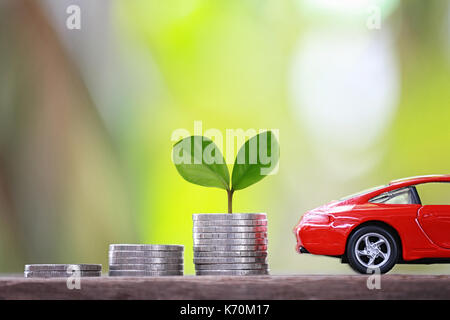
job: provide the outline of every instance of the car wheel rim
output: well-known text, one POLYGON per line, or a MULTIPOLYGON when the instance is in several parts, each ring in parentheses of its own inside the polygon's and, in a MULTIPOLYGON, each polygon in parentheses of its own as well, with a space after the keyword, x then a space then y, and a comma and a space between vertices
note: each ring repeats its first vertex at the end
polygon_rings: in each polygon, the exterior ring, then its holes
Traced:
POLYGON ((361 265, 368 269, 380 268, 387 263, 391 255, 391 247, 389 241, 382 235, 378 233, 368 233, 363 235, 358 239, 354 248, 355 254, 358 261, 361 265))

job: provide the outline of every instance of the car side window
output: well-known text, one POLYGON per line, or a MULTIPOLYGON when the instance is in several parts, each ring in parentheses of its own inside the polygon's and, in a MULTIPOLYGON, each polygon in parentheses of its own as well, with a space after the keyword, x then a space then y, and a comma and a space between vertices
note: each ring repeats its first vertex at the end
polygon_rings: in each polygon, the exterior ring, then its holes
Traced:
POLYGON ((394 204, 414 204, 417 202, 415 198, 414 194, 411 188, 407 187, 408 188, 403 188, 396 190, 386 192, 379 195, 369 200, 369 202, 373 203, 394 204))
POLYGON ((423 205, 450 205, 450 183, 446 182, 432 182, 420 184, 415 186, 420 197, 421 201, 423 205))

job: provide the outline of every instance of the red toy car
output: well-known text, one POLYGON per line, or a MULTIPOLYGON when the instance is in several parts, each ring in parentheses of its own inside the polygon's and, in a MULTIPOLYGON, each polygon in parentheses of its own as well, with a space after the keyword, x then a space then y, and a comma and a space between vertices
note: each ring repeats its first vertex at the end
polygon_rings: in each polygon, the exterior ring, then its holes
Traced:
POLYGON ((378 187, 322 206, 305 213, 298 224, 294 229, 297 241, 296 252, 341 257, 343 263, 348 263, 356 271, 362 274, 377 268, 381 273, 386 273, 397 263, 450 263, 450 205, 441 204, 431 205, 423 204, 416 187, 426 184, 450 182, 450 175, 433 175, 408 178, 394 181, 387 185, 378 187))

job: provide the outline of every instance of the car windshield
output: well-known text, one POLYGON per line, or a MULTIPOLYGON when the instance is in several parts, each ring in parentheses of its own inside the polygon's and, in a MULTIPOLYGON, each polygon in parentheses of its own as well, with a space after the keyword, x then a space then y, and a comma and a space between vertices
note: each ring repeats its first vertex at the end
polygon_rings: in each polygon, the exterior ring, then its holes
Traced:
POLYGON ((369 200, 369 202, 373 203, 390 204, 420 204, 420 200, 417 195, 417 193, 414 187, 406 187, 399 189, 385 192, 369 200))
POLYGON ((355 197, 363 195, 377 190, 383 188, 387 186, 388 185, 381 185, 379 186, 367 189, 357 193, 349 195, 339 199, 340 201, 344 201, 352 198, 355 197))

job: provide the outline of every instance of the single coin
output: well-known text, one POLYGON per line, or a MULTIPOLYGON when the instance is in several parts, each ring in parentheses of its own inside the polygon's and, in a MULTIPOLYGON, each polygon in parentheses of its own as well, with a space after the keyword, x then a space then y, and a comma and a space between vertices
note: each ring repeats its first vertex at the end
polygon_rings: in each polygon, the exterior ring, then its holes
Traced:
POLYGON ((249 220, 266 219, 267 217, 265 213, 235 213, 231 214, 228 213, 224 214, 193 214, 193 220, 201 220, 199 221, 208 220, 249 220))
POLYGON ((235 264, 196 264, 195 267, 196 270, 249 270, 264 269, 268 269, 268 264, 266 263, 237 263, 235 264))
POLYGON ((267 255, 267 251, 194 251, 194 258, 213 257, 266 257, 267 255))
POLYGON ((155 271, 173 271, 171 270, 183 271, 184 267, 183 264, 111 264, 110 263, 109 268, 110 271, 115 270, 124 270, 122 271, 131 270, 155 271))
POLYGON ((262 270, 200 270, 196 271, 196 275, 200 276, 202 275, 219 276, 238 276, 263 275, 267 275, 269 274, 269 270, 265 270, 261 269, 262 270))
POLYGON ((242 220, 237 219, 233 220, 194 220, 193 222, 193 226, 196 227, 215 227, 217 226, 226 227, 235 226, 233 227, 240 226, 248 227, 263 226, 267 226, 268 222, 267 219, 260 219, 256 220, 244 219, 242 220))
POLYGON ((220 252, 227 251, 266 251, 267 249, 267 245, 196 245, 193 247, 194 251, 194 252, 211 251, 216 251, 220 252))
POLYGON ((183 271, 152 271, 132 270, 122 271, 116 270, 113 270, 109 271, 109 276, 113 276, 132 277, 137 277, 156 276, 181 276, 183 275, 183 271))
POLYGON ((267 263, 267 258, 265 257, 237 257, 239 258, 233 257, 206 257, 202 258, 194 258, 193 260, 194 264, 222 264, 249 263, 267 263))
POLYGON ((250 239, 263 238, 267 238, 267 233, 194 233, 193 236, 194 239, 250 239))
POLYGON ((214 227, 221 226, 225 227, 236 226, 267 226, 267 221, 266 219, 254 220, 249 220, 246 219, 242 220, 194 220, 193 222, 193 226, 196 227, 214 227))
POLYGON ((259 238, 255 239, 193 239, 194 246, 195 245, 263 245, 268 243, 268 242, 267 238, 259 238))
POLYGON ((144 250, 157 251, 183 251, 185 246, 181 245, 164 245, 142 244, 110 244, 109 248, 111 252, 112 250, 117 251, 115 250, 124 251, 140 251, 144 250))
POLYGON ((113 250, 109 251, 109 257, 118 258, 176 258, 180 259, 183 258, 184 252, 182 251, 159 251, 145 250, 125 251, 124 251, 113 250))
POLYGON ((25 271, 23 275, 27 278, 64 278, 76 276, 85 277, 100 277, 102 272, 98 271, 81 271, 74 273, 69 273, 62 271, 25 271))
POLYGON ((194 227, 193 230, 194 233, 250 233, 263 232, 267 232, 267 227, 265 226, 209 226, 207 227, 194 227))
POLYGON ((182 264, 184 260, 185 259, 175 258, 121 258, 109 257, 109 263, 112 264, 182 264))
POLYGON ((66 271, 74 269, 85 271, 101 271, 103 265, 99 264, 27 264, 29 265, 25 265, 25 271, 62 271, 66 272, 66 271))

